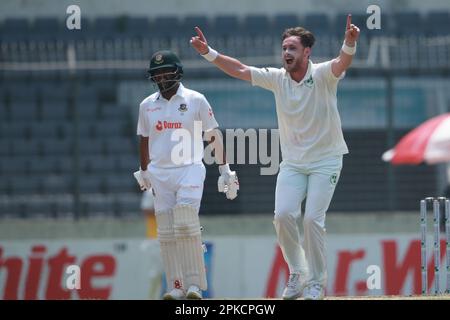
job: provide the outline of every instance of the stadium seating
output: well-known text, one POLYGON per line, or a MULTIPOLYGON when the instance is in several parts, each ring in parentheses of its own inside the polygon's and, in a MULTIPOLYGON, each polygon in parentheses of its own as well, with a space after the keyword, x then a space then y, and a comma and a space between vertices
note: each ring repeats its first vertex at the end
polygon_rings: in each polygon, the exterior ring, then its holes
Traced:
MULTIPOLYGON (((80 69, 76 88, 69 80, 67 70, 2 70, 0 84, 0 216, 31 216, 35 215, 72 216, 74 211, 74 185, 76 175, 74 139, 75 122, 78 118, 79 183, 81 198, 81 215, 128 215, 139 211, 140 193, 131 175, 139 166, 134 102, 121 98, 121 84, 129 80, 143 82, 149 56, 158 49, 171 49, 177 52, 186 66, 186 81, 202 79, 209 83, 201 90, 213 105, 217 119, 223 128, 248 127, 276 128, 277 124, 272 95, 266 91, 239 84, 236 88, 222 83, 223 75, 216 70, 191 67, 195 64, 207 65, 189 45, 188 38, 194 34, 193 27, 199 25, 205 32, 211 45, 230 55, 243 58, 278 57, 280 52, 280 35, 285 28, 301 25, 311 30, 316 36, 312 59, 327 59, 338 54, 342 41, 347 13, 298 13, 286 12, 272 15, 256 14, 241 16, 228 14, 215 16, 193 15, 99 17, 82 19, 82 32, 59 27, 65 23, 63 19, 43 16, 35 19, 11 18, 0 21, 1 62, 53 62, 66 63, 69 44, 74 46, 77 60, 93 64, 97 68, 80 69), (118 62, 115 69, 102 68, 101 62, 118 62), (130 62, 135 65, 128 71, 121 63, 130 62), (229 97, 239 97, 239 104, 229 97)), ((386 210, 387 165, 380 165, 379 156, 386 148, 386 134, 370 122, 384 121, 384 114, 379 113, 380 99, 384 99, 384 92, 353 89, 339 91, 346 138, 352 153, 345 157, 346 164, 331 210, 386 210), (358 121, 367 119, 367 128, 357 127, 358 121), (351 105, 349 96, 358 104, 351 105), (367 140, 375 142, 367 147, 367 140)), ((365 29, 367 14, 363 12, 352 13, 352 22, 363 28, 358 47, 359 61, 368 58, 372 42, 382 36, 393 38, 388 47, 389 60, 397 68, 449 68, 450 13, 445 11, 422 13, 413 11, 382 14, 381 30, 365 29), (428 47, 416 40, 426 36, 433 40, 428 47)), ((216 191, 217 167, 213 165, 207 167, 202 213, 213 214, 236 212, 257 213, 273 211, 275 176, 260 176, 260 165, 232 165, 238 172, 242 188, 239 198, 231 203, 216 191)), ((434 192, 436 170, 432 167, 420 166, 416 168, 399 168, 394 171, 399 185, 394 203, 395 208, 403 210, 416 209, 413 200, 422 194, 434 192)), ((396 123, 400 128, 397 134, 426 115, 425 111, 415 107, 428 101, 421 91, 414 88, 396 96, 396 123), (403 102, 405 95, 415 103, 403 102)))

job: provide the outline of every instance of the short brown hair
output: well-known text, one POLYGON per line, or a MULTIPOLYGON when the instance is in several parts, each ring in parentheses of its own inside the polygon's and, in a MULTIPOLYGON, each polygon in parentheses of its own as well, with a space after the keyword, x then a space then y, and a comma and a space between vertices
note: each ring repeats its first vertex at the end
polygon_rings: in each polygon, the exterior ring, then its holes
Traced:
POLYGON ((315 38, 313 34, 309 31, 301 27, 296 27, 292 28, 289 28, 284 31, 282 35, 282 41, 287 38, 291 36, 296 36, 300 38, 300 41, 303 46, 303 47, 308 48, 306 47, 312 48, 315 42, 315 38))

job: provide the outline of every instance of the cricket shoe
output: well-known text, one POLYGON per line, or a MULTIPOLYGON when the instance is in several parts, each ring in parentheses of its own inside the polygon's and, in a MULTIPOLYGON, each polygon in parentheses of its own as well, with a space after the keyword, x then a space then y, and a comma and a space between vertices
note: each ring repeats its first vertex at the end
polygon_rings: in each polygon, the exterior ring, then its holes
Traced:
POLYGON ((297 298, 301 296, 303 292, 303 290, 305 286, 304 282, 300 281, 300 274, 295 273, 291 273, 289 277, 287 284, 282 294, 282 299, 287 300, 292 300, 297 298))
POLYGON ((163 295, 163 300, 181 300, 185 298, 185 293, 183 289, 177 288, 175 288, 168 292, 163 295))
POLYGON ((198 300, 202 299, 202 292, 199 287, 195 285, 191 285, 188 290, 187 293, 186 298, 192 300, 198 300))
POLYGON ((304 291, 303 298, 306 300, 320 300, 324 299, 324 291, 323 287, 319 284, 314 284, 312 285, 307 287, 304 291))

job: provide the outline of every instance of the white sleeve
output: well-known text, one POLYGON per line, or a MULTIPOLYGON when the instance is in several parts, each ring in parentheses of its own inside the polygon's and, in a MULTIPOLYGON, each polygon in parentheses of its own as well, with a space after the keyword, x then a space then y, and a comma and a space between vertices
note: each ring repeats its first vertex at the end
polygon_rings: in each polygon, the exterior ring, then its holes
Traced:
POLYGON ((147 119, 145 110, 146 110, 145 106, 142 104, 140 105, 139 114, 137 128, 137 135, 140 135, 144 137, 149 137, 149 130, 148 119, 147 119))
POLYGON ((345 77, 345 71, 338 77, 337 77, 333 74, 331 66, 332 64, 332 60, 330 60, 316 65, 316 69, 315 76, 320 78, 324 80, 326 82, 330 84, 336 84, 337 82, 345 77))
POLYGON ((199 104, 199 115, 200 119, 202 122, 202 129, 203 131, 207 131, 218 127, 219 126, 214 116, 214 114, 210 105, 206 98, 202 95, 201 96, 198 102, 199 104))
POLYGON ((271 91, 274 91, 275 88, 277 83, 277 75, 281 72, 280 69, 272 68, 268 68, 266 67, 262 68, 250 67, 251 75, 251 82, 253 86, 258 86, 271 91))

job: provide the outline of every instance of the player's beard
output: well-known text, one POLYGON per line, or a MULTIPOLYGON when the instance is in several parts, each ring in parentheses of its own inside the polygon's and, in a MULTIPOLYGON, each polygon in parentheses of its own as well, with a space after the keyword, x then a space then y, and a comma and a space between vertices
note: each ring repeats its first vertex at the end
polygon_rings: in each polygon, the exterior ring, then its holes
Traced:
POLYGON ((285 58, 283 56, 283 65, 285 70, 290 73, 299 71, 301 69, 301 65, 303 60, 303 55, 299 55, 297 56, 290 56, 291 60, 292 59, 294 60, 289 64, 287 63, 285 58))

